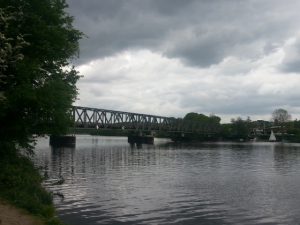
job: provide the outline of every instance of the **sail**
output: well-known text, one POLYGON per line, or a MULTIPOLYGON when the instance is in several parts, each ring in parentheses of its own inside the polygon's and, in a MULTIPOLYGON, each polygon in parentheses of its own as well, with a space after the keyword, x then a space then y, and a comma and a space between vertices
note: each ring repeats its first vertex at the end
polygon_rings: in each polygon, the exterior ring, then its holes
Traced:
POLYGON ((269 141, 276 141, 276 138, 274 134, 273 130, 271 130, 271 135, 270 133, 269 141))

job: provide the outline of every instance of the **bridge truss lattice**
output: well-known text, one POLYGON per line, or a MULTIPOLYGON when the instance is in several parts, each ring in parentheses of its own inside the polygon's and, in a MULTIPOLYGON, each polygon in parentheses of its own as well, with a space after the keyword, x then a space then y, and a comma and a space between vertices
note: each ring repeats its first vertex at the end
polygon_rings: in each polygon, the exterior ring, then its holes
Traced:
POLYGON ((181 119, 177 119, 173 117, 167 117, 144 114, 134 113, 94 108, 76 106, 72 106, 72 114, 75 128, 86 128, 99 129, 103 128, 110 129, 124 129, 129 130, 152 131, 184 132, 189 133, 195 132, 208 133, 215 133, 215 129, 204 124, 197 123, 181 119))

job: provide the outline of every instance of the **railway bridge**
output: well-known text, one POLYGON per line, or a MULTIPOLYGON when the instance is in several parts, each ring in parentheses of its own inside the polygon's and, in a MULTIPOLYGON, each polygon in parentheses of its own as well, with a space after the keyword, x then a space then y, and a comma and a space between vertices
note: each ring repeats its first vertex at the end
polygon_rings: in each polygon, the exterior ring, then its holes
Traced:
MULTIPOLYGON (((136 113, 103 109, 78 106, 72 106, 72 117, 75 133, 78 132, 82 133, 86 131, 106 129, 117 130, 124 130, 128 131, 128 142, 133 143, 153 143, 154 138, 152 134, 158 131, 162 131, 168 133, 170 137, 183 137, 189 133, 193 133, 212 134, 217 132, 217 128, 200 123, 196 123, 193 121, 189 121, 178 118, 136 113)), ((52 144, 56 141, 52 142, 52 144)))
POLYGON ((102 109, 85 107, 75 106, 72 109, 72 114, 74 123, 74 127, 78 129, 82 128, 99 129, 103 128, 110 129, 125 129, 141 131, 158 131, 181 132, 192 132, 196 127, 191 126, 191 124, 184 123, 182 119, 177 119, 173 117, 167 117, 135 113, 102 109))

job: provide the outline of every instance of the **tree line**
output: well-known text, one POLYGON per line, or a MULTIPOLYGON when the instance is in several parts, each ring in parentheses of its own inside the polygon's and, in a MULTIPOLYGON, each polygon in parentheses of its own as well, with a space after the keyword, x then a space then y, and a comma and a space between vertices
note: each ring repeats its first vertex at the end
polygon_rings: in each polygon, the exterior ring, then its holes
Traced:
POLYGON ((272 130, 274 131, 276 136, 278 140, 284 139, 288 141, 299 142, 300 140, 300 123, 297 119, 292 121, 290 115, 287 110, 279 108, 273 111, 270 121, 266 121, 262 120, 252 121, 249 116, 245 119, 240 118, 242 117, 232 118, 230 123, 221 124, 221 118, 215 115, 205 116, 207 115, 192 112, 187 114, 183 119, 184 121, 198 123, 207 128, 206 131, 214 131, 212 132, 191 134, 191 139, 198 140, 203 140, 216 141, 220 140, 229 141, 238 141, 259 140, 267 141, 269 137, 272 130))

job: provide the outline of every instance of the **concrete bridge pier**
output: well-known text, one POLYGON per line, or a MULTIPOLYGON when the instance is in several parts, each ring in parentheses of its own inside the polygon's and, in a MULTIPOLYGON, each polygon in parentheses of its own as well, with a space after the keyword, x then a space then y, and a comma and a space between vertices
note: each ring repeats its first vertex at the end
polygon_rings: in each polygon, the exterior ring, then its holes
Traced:
POLYGON ((71 147, 71 148, 76 146, 76 136, 66 135, 63 136, 51 135, 49 141, 50 146, 55 147, 71 147))

